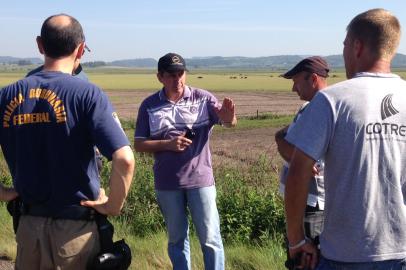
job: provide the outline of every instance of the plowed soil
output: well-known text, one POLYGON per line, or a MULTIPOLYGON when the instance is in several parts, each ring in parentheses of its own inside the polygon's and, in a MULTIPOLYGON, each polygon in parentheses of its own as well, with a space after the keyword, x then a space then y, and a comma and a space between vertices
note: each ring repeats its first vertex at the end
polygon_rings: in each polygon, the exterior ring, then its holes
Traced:
MULTIPOLYGON (((213 157, 213 163, 218 165, 222 163, 231 164, 237 166, 249 166, 250 163, 258 160, 258 156, 262 154, 266 154, 272 159, 278 160, 271 163, 279 165, 279 158, 274 141, 274 134, 279 129, 270 127, 268 128, 263 128, 244 130, 236 130, 232 132, 214 132, 210 141, 213 157)), ((237 116, 249 116, 266 113, 270 113, 282 115, 290 115, 295 114, 300 106, 303 102, 298 97, 296 93, 290 92, 259 92, 261 91, 231 92, 215 92, 214 95, 220 100, 227 96, 233 99, 236 105, 236 110, 237 116)), ((138 111, 139 106, 143 99, 152 94, 154 92, 126 91, 108 91, 107 93, 112 101, 115 108, 121 119, 135 119, 138 111)))
MULTIPOLYGON (((297 96, 296 93, 290 92, 275 92, 245 91, 232 92, 229 91, 225 92, 215 92, 214 95, 220 100, 227 96, 233 99, 236 105, 236 113, 240 116, 261 114, 267 112, 277 114, 294 114, 302 103, 297 96)), ((120 117, 124 119, 135 119, 139 106, 143 99, 152 94, 154 92, 140 91, 121 91, 116 90, 112 91, 106 91, 120 117)))

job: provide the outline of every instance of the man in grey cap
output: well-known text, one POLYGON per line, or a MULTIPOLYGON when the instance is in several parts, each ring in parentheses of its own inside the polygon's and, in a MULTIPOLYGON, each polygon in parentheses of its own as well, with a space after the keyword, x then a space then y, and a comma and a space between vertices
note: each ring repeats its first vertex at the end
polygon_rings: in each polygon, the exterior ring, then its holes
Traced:
MULTIPOLYGON (((292 123, 275 133, 275 140, 277 144, 279 153, 285 161, 280 176, 280 192, 284 197, 286 178, 289 167, 289 163, 293 154, 294 146, 285 140, 286 135, 300 117, 307 105, 319 91, 327 87, 327 80, 329 69, 327 62, 322 58, 318 56, 313 56, 302 60, 290 70, 281 76, 287 79, 293 79, 292 91, 296 92, 302 100, 307 101, 301 106, 292 123)), ((309 192, 307 198, 307 203, 304 218, 304 226, 305 234, 317 247, 319 240, 319 236, 322 230, 323 226, 324 194, 324 178, 323 174, 324 168, 324 160, 318 160, 313 168, 313 175, 309 185, 309 192)), ((285 264, 288 269, 295 269, 293 258, 289 258, 289 252, 287 253, 288 259, 285 264)), ((287 250, 292 247, 288 246, 287 250)))
POLYGON ((174 270, 180 270, 191 269, 188 227, 188 208, 191 214, 201 246, 206 270, 224 270, 224 253, 220 230, 220 223, 216 203, 216 193, 209 146, 209 137, 215 124, 220 124, 226 127, 234 127, 237 121, 234 111, 234 102, 230 99, 225 97, 222 104, 209 92, 186 85, 186 65, 184 60, 179 54, 169 53, 159 59, 157 78, 163 84, 163 88, 143 101, 140 107, 136 124, 134 146, 136 151, 153 153, 155 158, 154 173, 156 194, 159 206, 164 217, 168 233, 168 251, 174 270))

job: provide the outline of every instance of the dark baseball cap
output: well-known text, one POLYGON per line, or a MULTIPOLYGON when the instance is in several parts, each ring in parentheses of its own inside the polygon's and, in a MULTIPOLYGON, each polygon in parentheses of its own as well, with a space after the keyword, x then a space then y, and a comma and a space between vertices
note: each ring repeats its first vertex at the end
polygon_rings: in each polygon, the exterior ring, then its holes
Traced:
POLYGON ((158 62, 158 72, 162 72, 164 71, 168 72, 187 71, 186 66, 185 60, 179 54, 173 53, 168 53, 160 58, 158 62))
POLYGON ((287 79, 290 79, 295 75, 303 71, 306 71, 311 73, 315 73, 322 77, 328 77, 329 67, 327 63, 322 57, 318 56, 311 56, 313 57, 309 57, 302 60, 290 70, 283 74, 281 76, 287 79))

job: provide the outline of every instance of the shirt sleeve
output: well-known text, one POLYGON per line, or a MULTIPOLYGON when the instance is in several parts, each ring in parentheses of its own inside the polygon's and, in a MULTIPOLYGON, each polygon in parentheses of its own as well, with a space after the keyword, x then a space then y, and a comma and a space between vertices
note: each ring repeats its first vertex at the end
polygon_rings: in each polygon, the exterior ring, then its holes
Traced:
POLYGON ((90 96, 90 104, 88 114, 88 125, 90 128, 91 135, 100 152, 110 161, 114 152, 123 146, 130 145, 129 141, 122 128, 117 120, 117 115, 114 111, 113 107, 104 92, 100 90, 96 90, 92 96, 90 96))
POLYGON ((134 138, 146 139, 150 137, 150 133, 149 116, 148 114, 146 102, 144 100, 141 105, 139 109, 136 122, 135 133, 134 138))
POLYGON ((295 125, 290 129, 285 138, 289 142, 316 161, 322 158, 327 151, 334 131, 334 116, 332 108, 326 97, 322 94, 318 93, 302 113, 295 123, 295 125))
POLYGON ((220 104, 215 96, 210 93, 208 93, 208 102, 207 100, 208 109, 210 120, 213 125, 215 124, 219 124, 220 122, 220 120, 215 110, 215 108, 221 109, 221 104, 220 104))

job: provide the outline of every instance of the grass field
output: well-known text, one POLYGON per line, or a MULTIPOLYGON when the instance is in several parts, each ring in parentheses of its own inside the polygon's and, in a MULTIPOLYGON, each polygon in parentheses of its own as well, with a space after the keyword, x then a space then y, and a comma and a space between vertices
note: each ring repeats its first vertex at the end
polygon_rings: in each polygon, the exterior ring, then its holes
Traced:
MULTIPOLYGON (((219 70, 213 71, 208 71, 192 70, 188 75, 188 84, 213 91, 291 91, 291 81, 278 77, 282 72, 268 71, 247 71, 243 72, 235 71, 223 71, 219 70)), ((161 86, 156 77, 155 70, 123 69, 89 69, 84 71, 86 71, 90 80, 105 90, 139 90, 152 91, 160 88, 161 86)), ((11 70, 0 72, 0 88, 24 77, 27 72, 27 68, 22 70, 11 70)), ((344 79, 345 75, 342 71, 331 73, 330 84, 344 79)))
MULTIPOLYGON (((208 71, 193 70, 188 74, 187 81, 188 84, 197 87, 214 91, 274 91, 278 92, 291 90, 291 81, 278 76, 283 72, 267 71, 220 71, 222 70, 208 71)), ((155 70, 123 69, 89 69, 84 71, 86 71, 91 81, 105 90, 137 90, 152 91, 160 88, 161 84, 157 81, 155 70)), ((23 70, 13 70, 5 72, 0 70, 0 88, 24 77, 28 69, 23 70)), ((339 70, 331 72, 328 82, 332 84, 345 79, 345 73, 339 70)), ((394 71, 398 74, 406 79, 406 71, 394 71)))
MULTIPOLYGON (((255 116, 250 113, 242 113, 245 117, 240 119, 236 129, 226 129, 216 126, 211 141, 211 146, 218 193, 218 203, 221 216, 223 236, 225 240, 226 262, 227 270, 282 270, 285 254, 282 245, 281 236, 284 229, 282 201, 277 196, 278 174, 282 161, 277 153, 273 138, 275 131, 292 120, 292 114, 301 102, 291 90, 291 81, 278 77, 279 73, 261 71, 253 72, 217 71, 192 71, 188 76, 188 84, 212 90, 219 96, 229 95, 234 98, 238 104, 239 113, 249 107, 250 111, 264 111, 255 116)), ((133 252, 133 263, 130 269, 172 269, 166 252, 166 236, 163 230, 162 217, 154 200, 152 177, 152 159, 149 155, 137 155, 137 173, 125 207, 123 211, 123 217, 113 219, 116 229, 115 238, 125 238, 130 245, 133 252)), ((130 112, 123 123, 127 135, 131 142, 134 132, 134 118, 138 104, 149 93, 161 87, 157 81, 153 71, 128 69, 87 70, 90 80, 106 90, 110 98, 120 113, 126 111, 130 112)), ((0 203, 0 257, 4 255, 10 258, 15 258, 15 247, 14 234, 11 228, 11 220, 5 210, 4 204, 0 203)), ((192 234, 192 251, 193 269, 203 269, 202 258, 197 238, 192 234)), ((0 87, 25 76, 26 71, 11 71, 0 73, 0 87)), ((7 167, 0 155, 0 181, 7 183, 10 181, 7 167)), ((329 79, 329 84, 346 79, 344 72, 334 72, 329 79)), ((109 171, 109 165, 103 168, 105 182, 109 171)), ((406 72, 399 70, 398 74, 405 77, 406 72)))
MULTIPOLYGON (((172 269, 168 255, 167 257, 166 244, 167 240, 166 235, 163 231, 142 237, 138 237, 129 233, 124 224, 115 221, 115 239, 125 238, 131 248, 133 257, 132 263, 130 269, 137 270, 172 269)), ((249 269, 266 270, 270 269, 278 270, 283 269, 283 259, 285 255, 283 250, 280 245, 271 241, 267 241, 259 245, 247 245, 235 244, 225 245, 227 268, 231 270, 238 269, 244 270, 249 269)), ((11 258, 15 258, 16 252, 15 236, 10 223, 10 218, 5 209, 4 204, 0 204, 0 257, 5 255, 11 258)), ((198 240, 192 233, 191 240, 192 269, 203 269, 203 261, 198 240)))
MULTIPOLYGON (((268 165, 268 158, 258 162, 254 160, 250 161, 245 158, 241 162, 249 166, 243 166, 227 162, 222 158, 223 163, 215 162, 216 176, 218 188, 218 194, 220 207, 225 204, 227 208, 235 208, 234 212, 228 212, 222 216, 223 234, 228 239, 236 234, 235 239, 247 239, 244 235, 255 229, 247 225, 253 217, 262 220, 272 219, 272 212, 268 211, 255 213, 266 199, 266 194, 274 188, 276 175, 268 165), (241 194, 235 200, 227 201, 228 198, 233 198, 236 194, 241 194), (240 193, 241 189, 246 189, 247 193, 240 193), (256 190, 262 190, 258 194, 256 190), (252 217, 248 213, 253 213, 252 217)), ((134 219, 138 219, 138 223, 153 216, 162 220, 159 214, 153 213, 156 206, 154 202, 144 201, 136 203, 134 198, 141 196, 143 201, 146 197, 151 197, 151 190, 144 190, 148 186, 152 186, 152 180, 147 178, 151 176, 151 163, 147 160, 145 164, 142 157, 137 154, 137 174, 124 211, 125 219, 113 219, 116 231, 115 238, 125 238, 132 250, 134 258, 131 269, 171 269, 171 265, 166 252, 166 236, 162 229, 141 235, 134 231, 133 226, 134 219), (139 216, 137 208, 146 211, 145 216, 139 216), (143 188, 137 195, 135 189, 143 188), (128 216, 127 213, 133 213, 134 217, 128 216)), ((244 269, 273 270, 282 269, 285 255, 280 239, 265 233, 259 241, 235 240, 225 240, 226 263, 227 269, 234 270, 244 269)), ((278 126, 283 125, 291 121, 291 117, 285 117, 265 117, 261 119, 240 119, 240 125, 233 130, 216 127, 215 133, 217 137, 229 141, 228 136, 241 136, 237 133, 266 126, 278 126)), ((14 234, 11 228, 11 219, 6 212, 4 204, 0 204, 0 255, 6 255, 10 258, 15 258, 15 247, 14 234)), ((193 232, 191 241, 193 269, 204 269, 199 244, 193 232)), ((133 127, 130 121, 122 123, 130 138, 133 131, 133 127)), ((4 160, 0 159, 0 170, 3 175, 7 174, 4 160)), ((142 226, 155 226, 151 221, 146 220, 142 226)), ((233 153, 243 158, 245 154, 239 153, 233 153)), ((143 227, 146 232, 152 228, 143 227)), ((213 146, 221 150, 221 146, 216 147, 217 143, 213 146)), ((232 149, 238 148, 232 145, 232 149)))
MULTIPOLYGON (((286 71, 262 70, 246 70, 242 71, 234 70, 192 70, 188 74, 188 84, 213 91, 248 91, 253 90, 276 91, 283 91, 290 90, 291 81, 279 77, 279 75, 286 71)), ((120 68, 85 68, 85 71, 88 75, 90 80, 105 90, 155 90, 161 87, 156 77, 156 70, 150 69, 120 68)), ((35 68, 35 66, 7 68, 0 66, 0 88, 24 77, 28 71, 35 68)), ((336 70, 332 70, 328 79, 329 85, 345 79, 345 71, 341 69, 336 70)), ((399 75, 403 78, 406 78, 406 70, 393 69, 393 72, 399 75)))

